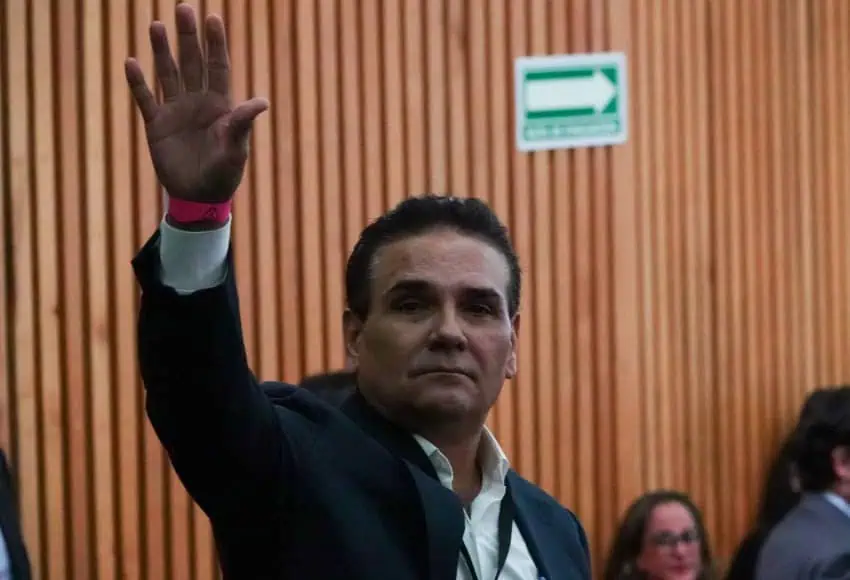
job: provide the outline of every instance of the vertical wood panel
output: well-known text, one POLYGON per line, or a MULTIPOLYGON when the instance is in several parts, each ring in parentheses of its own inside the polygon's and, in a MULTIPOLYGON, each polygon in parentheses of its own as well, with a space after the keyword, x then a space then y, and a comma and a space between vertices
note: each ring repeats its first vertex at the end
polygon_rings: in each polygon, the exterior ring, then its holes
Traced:
MULTIPOLYGON (((850 74, 850 8, 845 1, 695 0, 690 8, 671 0, 327 0, 194 0, 198 13, 222 13, 227 19, 236 97, 265 96, 272 102, 254 132, 252 158, 234 214, 234 243, 248 353, 259 376, 294 381, 305 373, 342 366, 343 262, 365 222, 413 192, 446 191, 487 199, 510 227, 525 273, 518 378, 506 386, 490 422, 515 466, 577 512, 587 527, 597 570, 621 510, 641 491, 660 486, 689 490, 703 507, 719 556, 727 557, 751 520, 766 462, 809 388, 850 379, 850 256, 848 248, 850 115, 840 80, 850 74), (610 50, 626 51, 631 96, 629 144, 606 149, 519 153, 514 144, 513 58, 525 55, 610 50)), ((0 363, 0 438, 20 481, 24 530, 38 577, 52 580, 122 578, 211 579, 217 576, 213 539, 205 516, 186 496, 145 417, 135 354, 136 289, 128 261, 161 219, 161 195, 148 159, 143 127, 131 104, 121 68, 124 55, 133 54, 152 79, 147 25, 159 17, 173 35, 173 0, 81 2, 5 0, 0 25, 0 363)))
MULTIPOLYGON (((134 153, 132 103, 129 94, 120 95, 127 85, 121 68, 117 63, 106 67, 108 93, 110 97, 108 134, 109 154, 107 193, 110 205, 111 237, 111 263, 112 275, 110 291, 114 301, 111 334, 115 360, 113 371, 112 384, 115 401, 115 421, 119 426, 115 442, 117 479, 117 536, 119 577, 136 580, 142 580, 141 532, 139 524, 142 514, 138 497, 141 491, 139 466, 140 460, 138 437, 140 430, 141 410, 137 391, 123 386, 135 384, 137 375, 135 329, 135 292, 133 274, 126 266, 126 256, 132 252, 135 245, 134 227, 126 227, 128 217, 135 213, 131 191, 138 186, 133 177, 132 167, 134 153)), ((113 54, 129 53, 131 49, 130 39, 126 33, 132 21, 132 5, 127 0, 109 3, 106 20, 109 24, 107 46, 113 54)))
POLYGON ((14 391, 9 403, 14 414, 12 454, 22 485, 19 489, 20 506, 30 515, 23 522, 23 530, 34 551, 33 559, 40 568, 44 566, 44 507, 40 496, 44 475, 41 468, 42 463, 37 404, 39 397, 39 350, 36 324, 38 301, 35 273, 36 268, 34 192, 36 161, 33 157, 34 139, 29 123, 34 117, 32 87, 34 73, 32 61, 34 39, 30 35, 30 4, 18 2, 6 3, 5 15, 7 56, 6 65, 7 78, 3 84, 8 90, 8 167, 10 178, 11 201, 10 206, 11 229, 10 282, 8 291, 11 295, 10 314, 12 328, 9 355, 14 391))
POLYGON ((33 46, 33 65, 35 70, 49 70, 50 74, 34 75, 33 82, 34 110, 34 157, 36 165, 35 180, 36 265, 38 295, 38 369, 40 389, 40 414, 38 418, 42 431, 43 470, 45 484, 43 494, 40 498, 46 514, 57 514, 58 518, 49 516, 44 530, 45 578, 60 578, 68 565, 66 547, 65 467, 63 425, 63 389, 60 340, 59 258, 58 225, 55 141, 55 98, 58 93, 54 86, 56 76, 53 67, 53 32, 51 18, 36 18, 33 14, 50 13, 50 2, 43 0, 33 4, 30 19, 33 37, 45 39, 33 46))

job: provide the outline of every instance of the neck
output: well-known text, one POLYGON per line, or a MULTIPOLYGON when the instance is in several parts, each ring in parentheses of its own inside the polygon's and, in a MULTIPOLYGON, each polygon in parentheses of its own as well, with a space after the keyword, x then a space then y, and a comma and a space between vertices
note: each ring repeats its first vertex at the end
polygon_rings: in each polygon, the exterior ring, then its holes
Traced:
POLYGON ((449 461, 454 475, 453 480, 453 487, 455 492, 461 499, 465 505, 469 505, 480 491, 482 483, 482 474, 479 460, 479 450, 483 431, 479 430, 474 435, 461 438, 443 438, 436 436, 423 435, 436 446, 449 461))
POLYGON ((850 504, 850 484, 837 483, 833 487, 828 490, 850 504))

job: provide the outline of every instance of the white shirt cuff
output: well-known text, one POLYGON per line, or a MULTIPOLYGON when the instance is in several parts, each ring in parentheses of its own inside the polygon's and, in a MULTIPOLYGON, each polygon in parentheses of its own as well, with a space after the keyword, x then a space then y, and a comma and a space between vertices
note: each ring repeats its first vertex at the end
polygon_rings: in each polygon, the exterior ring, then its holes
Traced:
POLYGON ((226 261, 231 239, 231 216, 223 226, 217 229, 202 231, 189 231, 176 228, 170 225, 163 219, 160 225, 160 234, 159 247, 161 266, 161 280, 163 284, 175 290, 178 294, 186 295, 220 285, 225 280, 227 273, 226 261))

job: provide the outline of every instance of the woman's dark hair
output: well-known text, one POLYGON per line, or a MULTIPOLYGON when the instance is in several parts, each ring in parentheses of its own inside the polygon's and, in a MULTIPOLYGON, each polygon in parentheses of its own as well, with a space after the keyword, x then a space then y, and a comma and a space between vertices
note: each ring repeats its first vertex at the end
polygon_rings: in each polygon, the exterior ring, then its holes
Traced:
POLYGON ((756 565, 761 548, 769 533, 799 501, 800 491, 792 486, 793 466, 793 431, 783 443, 773 460, 768 471, 762 492, 760 504, 754 525, 737 547, 726 571, 726 580, 752 580, 755 576, 756 565))
POLYGON ((792 478, 796 473, 794 458, 797 433, 801 425, 805 425, 823 412, 824 407, 830 401, 829 390, 823 389, 816 389, 809 394, 803 404, 795 428, 789 433, 772 462, 766 476, 759 507, 754 525, 738 546, 730 562, 726 575, 726 580, 749 580, 754 577, 756 565, 761 548, 770 532, 797 504, 801 496, 799 489, 792 486, 792 478))
POLYGON ((756 518, 755 526, 759 528, 772 528, 798 503, 800 496, 799 490, 792 485, 792 479, 794 474, 793 459, 793 433, 786 438, 772 462, 767 473, 756 518))
POLYGON ((800 492, 792 486, 792 478, 795 474, 796 470, 794 465, 795 445, 797 433, 801 425, 805 426, 809 421, 823 413, 823 409, 830 399, 828 389, 817 389, 809 393, 802 406, 797 423, 782 444, 767 473, 762 493, 761 500, 754 527, 771 529, 799 502, 800 492))
POLYGON ((827 490, 835 482, 836 476, 832 461, 832 452, 839 447, 850 447, 850 384, 821 388, 810 395, 795 432, 795 440, 793 448, 794 461, 802 489, 807 492, 819 492, 827 490))
POLYGON ((646 493, 633 502, 622 518, 606 561, 603 580, 642 580, 646 575, 637 569, 636 562, 643 548, 647 524, 655 508, 663 504, 677 503, 685 507, 690 513, 694 521, 699 538, 702 568, 698 576, 698 580, 715 580, 715 575, 710 543, 701 513, 689 496, 681 492, 670 490, 659 490, 646 493))

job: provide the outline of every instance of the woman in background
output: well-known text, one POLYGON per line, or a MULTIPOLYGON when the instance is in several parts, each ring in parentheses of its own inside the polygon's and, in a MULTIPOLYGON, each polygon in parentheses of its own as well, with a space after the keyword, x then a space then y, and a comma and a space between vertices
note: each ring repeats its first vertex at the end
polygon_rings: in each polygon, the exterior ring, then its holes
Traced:
POLYGON ((700 511, 686 494, 676 491, 660 490, 644 494, 628 508, 613 541, 603 576, 604 580, 714 580, 713 559, 709 541, 700 511))

